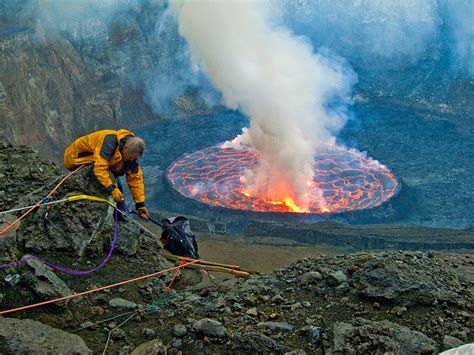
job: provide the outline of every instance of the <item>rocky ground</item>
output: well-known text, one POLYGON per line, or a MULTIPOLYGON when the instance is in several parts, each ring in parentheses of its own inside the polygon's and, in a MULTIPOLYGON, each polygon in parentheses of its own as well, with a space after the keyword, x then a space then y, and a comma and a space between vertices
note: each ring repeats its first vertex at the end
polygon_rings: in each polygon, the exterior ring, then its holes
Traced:
MULTIPOLYGON (((122 285, 60 303, 4 315, 0 320, 0 353, 52 352, 74 353, 167 353, 172 354, 255 353, 402 354, 412 353, 431 354, 474 341, 473 328, 474 255, 457 253, 381 251, 319 256, 303 259, 268 273, 255 273, 246 278, 222 277, 213 278, 192 270, 180 271, 169 292, 167 288, 175 273, 171 272, 138 282, 122 285)), ((114 229, 114 220, 110 209, 106 205, 87 202, 73 202, 49 208, 46 220, 44 207, 28 217, 17 227, 2 237, 0 244, 0 261, 4 263, 21 258, 25 254, 37 255, 61 265, 83 270, 98 265, 109 249, 114 229)), ((119 223, 117 244, 112 258, 104 267, 87 277, 77 277, 65 275, 34 260, 0 271, 0 309, 4 310, 96 288, 162 270, 174 265, 164 259, 154 238, 130 223, 119 223)), ((0 158, 11 163, 9 158, 26 153, 29 164, 11 165, 2 172, 6 194, 0 196, 2 208, 30 204, 50 191, 52 181, 58 182, 60 173, 48 161, 36 160, 36 154, 27 148, 3 145, 0 149, 0 158), (21 171, 24 177, 41 168, 50 173, 31 185, 17 178, 13 172, 21 171), (14 195, 16 202, 6 201, 14 195)), ((85 169, 66 182, 58 191, 55 199, 87 191, 105 197, 85 169)), ((10 223, 15 215, 9 214, 1 217, 10 223)))

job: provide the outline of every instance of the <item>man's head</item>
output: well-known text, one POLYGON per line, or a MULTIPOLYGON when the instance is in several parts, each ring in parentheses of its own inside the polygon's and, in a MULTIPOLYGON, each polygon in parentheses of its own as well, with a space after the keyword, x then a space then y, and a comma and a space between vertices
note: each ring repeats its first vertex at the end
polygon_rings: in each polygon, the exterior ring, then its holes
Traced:
POLYGON ((128 137, 122 151, 122 154, 123 160, 133 160, 137 159, 142 156, 145 148, 145 144, 143 140, 141 138, 135 137, 128 137))

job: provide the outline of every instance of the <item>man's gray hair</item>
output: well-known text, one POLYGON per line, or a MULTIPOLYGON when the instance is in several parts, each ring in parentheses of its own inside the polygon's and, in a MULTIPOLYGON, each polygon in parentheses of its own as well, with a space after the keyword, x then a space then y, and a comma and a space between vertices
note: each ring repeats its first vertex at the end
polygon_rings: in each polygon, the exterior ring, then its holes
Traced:
POLYGON ((129 137, 127 140, 126 144, 128 152, 133 154, 135 153, 139 155, 141 157, 143 154, 145 149, 145 145, 144 141, 140 138, 136 137, 129 137))

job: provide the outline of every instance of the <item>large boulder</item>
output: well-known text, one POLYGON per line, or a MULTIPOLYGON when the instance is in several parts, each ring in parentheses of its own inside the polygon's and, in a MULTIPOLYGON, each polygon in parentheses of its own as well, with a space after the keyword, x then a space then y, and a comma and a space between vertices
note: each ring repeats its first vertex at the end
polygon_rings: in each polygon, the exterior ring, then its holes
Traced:
MULTIPOLYGON (((22 221, 17 230, 16 239, 19 247, 39 253, 50 252, 60 252, 64 255, 81 256, 88 254, 99 256, 108 248, 114 233, 114 221, 113 210, 108 204, 87 200, 82 200, 73 202, 65 202, 40 208, 22 221)), ((70 196, 86 194, 106 199, 110 199, 109 195, 103 188, 92 173, 92 166, 87 166, 67 179, 52 196, 53 200, 63 199, 70 196)), ((133 224, 120 222, 117 229, 118 236, 117 243, 117 249, 128 255, 135 254, 137 247, 138 237, 141 233, 140 228, 133 224)), ((60 181, 62 177, 47 186, 29 194, 26 198, 19 200, 19 205, 31 205, 49 193, 60 181)))
POLYGON ((0 317, 0 352, 15 354, 39 353, 58 354, 93 354, 80 337, 52 327, 39 322, 28 319, 23 320, 17 319, 0 317))
POLYGON ((330 346, 325 350, 328 355, 336 354, 433 354, 437 353, 437 346, 436 342, 422 333, 394 323, 386 320, 377 322, 360 318, 350 323, 340 322, 336 322, 333 327, 332 340, 330 346))
POLYGON ((455 272, 441 258, 421 252, 406 252, 402 253, 373 254, 369 256, 363 256, 354 262, 351 269, 355 270, 352 275, 351 284, 362 296, 407 304, 430 304, 437 300, 454 302, 461 297, 462 288, 455 272))

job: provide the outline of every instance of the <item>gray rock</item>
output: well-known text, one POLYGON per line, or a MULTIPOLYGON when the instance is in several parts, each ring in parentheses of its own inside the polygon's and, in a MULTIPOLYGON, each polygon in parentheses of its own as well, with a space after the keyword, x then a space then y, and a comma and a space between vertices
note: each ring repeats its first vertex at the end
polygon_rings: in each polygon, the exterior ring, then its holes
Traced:
POLYGON ((131 355, 143 355, 147 354, 160 355, 167 355, 167 350, 162 341, 163 340, 157 339, 155 339, 150 341, 143 343, 134 349, 131 353, 131 355))
POLYGON ((257 316, 258 314, 257 308, 253 307, 249 309, 246 312, 247 315, 253 316, 257 316))
POLYGON ((446 350, 449 349, 459 347, 459 346, 463 345, 464 342, 462 340, 455 337, 449 335, 445 335, 443 338, 443 345, 446 350))
POLYGON ((281 353, 290 350, 287 346, 279 343, 273 339, 260 333, 256 333, 250 332, 236 335, 232 337, 230 341, 231 345, 231 350, 240 352, 261 353, 268 353, 272 352, 281 353))
POLYGON ((332 272, 328 275, 327 279, 329 284, 333 286, 337 286, 343 283, 347 282, 347 277, 343 272, 339 270, 339 271, 332 272))
POLYGON ((135 309, 139 306, 133 302, 120 298, 114 298, 109 301, 109 305, 112 307, 116 308, 131 309, 135 309))
POLYGON ((267 321, 265 322, 261 322, 256 325, 260 327, 265 327, 270 329, 273 331, 280 331, 280 330, 292 332, 294 327, 290 324, 286 322, 277 322, 267 321))
POLYGON ((143 328, 142 331, 143 336, 147 338, 154 337, 155 337, 157 333, 156 332, 154 329, 150 328, 143 328))
POLYGON ((277 293, 279 294, 277 294, 271 298, 271 301, 276 303, 280 303, 284 301, 285 299, 280 295, 282 294, 277 293))
POLYGON ((326 354, 353 353, 398 353, 402 354, 421 353, 422 348, 424 352, 428 347, 437 352, 437 343, 420 332, 414 331, 406 327, 385 320, 381 322, 376 322, 358 318, 351 324, 340 322, 333 324, 333 330, 332 343, 326 350, 326 354))
POLYGON ((199 334, 204 335, 211 337, 222 337, 226 336, 226 328, 218 321, 213 319, 205 318, 194 323, 193 326, 194 331, 199 334))
POLYGON ((92 351, 88 348, 80 337, 52 327, 39 322, 27 319, 22 320, 18 319, 0 317, 0 348, 2 352, 14 354, 39 353, 64 354, 92 354, 92 351))
POLYGON ((415 303, 430 304, 438 299, 452 302, 459 298, 462 288, 458 278, 453 270, 445 264, 443 260, 437 257, 430 257, 423 255, 417 257, 412 253, 391 253, 385 256, 378 254, 372 254, 352 276, 352 284, 362 295, 367 297, 384 298, 388 300, 395 300, 400 303, 405 304, 415 303))
POLYGON ((29 259, 25 263, 30 266, 33 271, 25 273, 24 277, 27 283, 33 290, 36 294, 43 298, 50 298, 66 296, 73 294, 73 292, 49 267, 37 260, 29 259))
POLYGON ((173 329, 173 334, 177 337, 182 337, 186 335, 187 333, 187 329, 185 325, 181 324, 176 324, 173 329))
POLYGON ((176 349, 180 349, 183 345, 183 343, 182 339, 177 338, 179 339, 174 339, 171 344, 171 348, 172 347, 176 349))
POLYGON ((302 336, 306 337, 311 344, 317 344, 320 340, 321 333, 321 329, 318 327, 310 325, 303 328, 299 331, 302 336))

